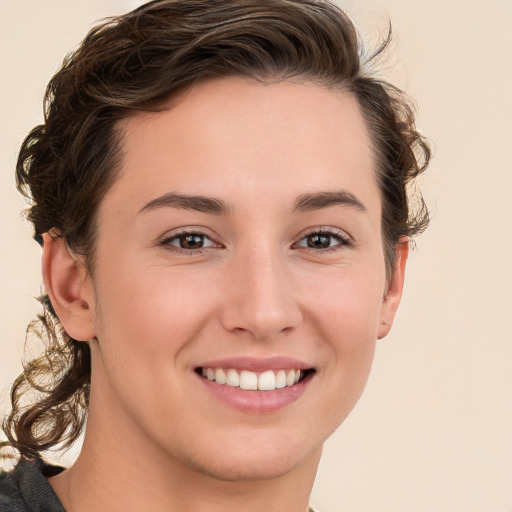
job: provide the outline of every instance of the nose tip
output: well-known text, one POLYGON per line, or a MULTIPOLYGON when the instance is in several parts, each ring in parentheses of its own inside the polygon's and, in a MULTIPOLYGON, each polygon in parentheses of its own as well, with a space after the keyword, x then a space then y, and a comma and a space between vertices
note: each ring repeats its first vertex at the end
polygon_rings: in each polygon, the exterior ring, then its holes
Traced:
POLYGON ((223 309, 222 320, 225 329, 240 334, 247 334, 256 340, 262 341, 269 340, 292 330, 298 326, 302 320, 302 313, 297 300, 292 281, 284 265, 267 259, 266 261, 247 261, 239 267, 238 272, 233 269, 228 278, 230 282, 229 289, 223 309))

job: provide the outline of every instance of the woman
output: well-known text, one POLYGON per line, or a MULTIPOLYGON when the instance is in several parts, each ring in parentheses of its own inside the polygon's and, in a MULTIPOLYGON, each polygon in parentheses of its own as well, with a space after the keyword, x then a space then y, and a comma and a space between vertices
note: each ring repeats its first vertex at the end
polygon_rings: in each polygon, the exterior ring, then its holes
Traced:
POLYGON ((33 201, 29 216, 43 250, 44 326, 49 348, 46 356, 31 363, 12 387, 13 410, 3 426, 9 443, 21 456, 15 470, 0 479, 0 505, 6 510, 185 510, 306 511, 324 441, 347 416, 362 392, 370 368, 376 340, 388 334, 401 296, 409 238, 425 228, 429 218, 424 207, 411 211, 405 189, 428 163, 429 149, 414 127, 414 116, 401 92, 367 75, 361 68, 357 35, 350 20, 336 7, 324 1, 280 0, 174 1, 158 0, 94 28, 48 85, 45 122, 29 134, 20 152, 16 175, 20 190, 33 201), (58 445, 71 446, 86 424, 83 447, 74 465, 65 470, 44 464, 40 453, 58 445), (28 407, 20 401, 32 387, 40 393, 28 407))

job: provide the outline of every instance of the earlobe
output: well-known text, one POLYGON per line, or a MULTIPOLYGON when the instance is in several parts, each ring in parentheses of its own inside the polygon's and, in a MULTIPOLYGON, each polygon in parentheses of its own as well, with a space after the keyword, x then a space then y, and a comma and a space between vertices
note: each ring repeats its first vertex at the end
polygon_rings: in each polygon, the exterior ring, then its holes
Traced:
POLYGON ((95 336, 93 316, 93 298, 92 287, 85 266, 69 249, 64 238, 53 232, 43 234, 42 271, 44 284, 52 305, 60 320, 67 334, 78 341, 87 341, 95 336))
POLYGON ((389 281, 382 305, 380 323, 378 331, 378 339, 382 339, 389 333, 397 310, 401 299, 404 282, 406 261, 408 256, 409 246, 409 241, 408 237, 402 237, 395 247, 395 260, 393 270, 393 274, 389 281))

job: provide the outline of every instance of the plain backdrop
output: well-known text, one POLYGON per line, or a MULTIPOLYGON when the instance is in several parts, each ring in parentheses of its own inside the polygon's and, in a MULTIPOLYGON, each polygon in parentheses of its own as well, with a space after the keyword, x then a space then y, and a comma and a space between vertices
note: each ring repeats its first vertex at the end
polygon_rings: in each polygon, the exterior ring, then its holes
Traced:
MULTIPOLYGON (((512 512, 512 173, 510 162, 512 147, 512 6, 511 0, 476 1, 472 0, 373 0, 341 2, 354 19, 364 38, 376 41, 391 18, 395 35, 394 49, 381 67, 382 74, 402 87, 416 100, 419 110, 418 125, 435 146, 435 159, 420 184, 434 214, 431 228, 418 241, 418 249, 411 255, 403 302, 391 335, 379 343, 374 366, 366 391, 352 414, 327 444, 311 502, 323 512, 512 512)), ((97 18, 130 10, 142 2, 123 0, 0 0, 0 413, 7 411, 7 389, 20 370, 25 328, 39 309, 34 297, 40 293, 39 247, 31 238, 31 229, 19 215, 25 204, 14 190, 14 164, 21 140, 42 118, 42 99, 46 83, 59 66, 63 56, 79 42, 97 18)))

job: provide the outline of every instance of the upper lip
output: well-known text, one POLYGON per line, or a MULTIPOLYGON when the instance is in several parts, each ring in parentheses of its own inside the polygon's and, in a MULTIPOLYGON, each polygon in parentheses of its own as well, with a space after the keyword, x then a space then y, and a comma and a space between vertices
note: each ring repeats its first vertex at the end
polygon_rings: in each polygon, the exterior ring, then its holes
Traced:
POLYGON ((212 360, 202 363, 198 368, 219 368, 241 370, 247 370, 255 372, 263 372, 267 370, 295 369, 302 370, 312 369, 312 366, 302 361, 293 358, 282 356, 277 356, 273 357, 267 358, 243 357, 236 357, 212 360))

